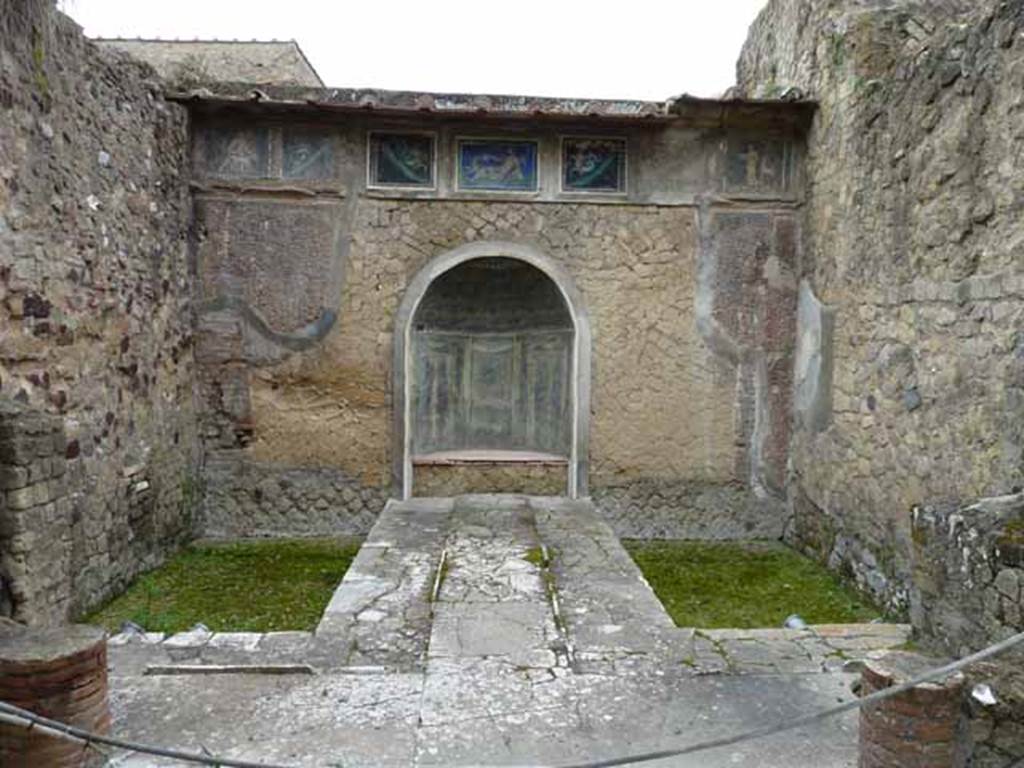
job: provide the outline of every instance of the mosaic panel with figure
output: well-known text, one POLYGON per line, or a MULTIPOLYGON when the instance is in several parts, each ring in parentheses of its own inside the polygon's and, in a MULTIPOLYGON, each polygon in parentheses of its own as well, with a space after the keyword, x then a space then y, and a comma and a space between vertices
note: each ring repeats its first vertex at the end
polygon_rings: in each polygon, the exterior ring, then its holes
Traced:
POLYGON ((534 141, 477 139, 463 139, 458 142, 457 163, 458 187, 464 190, 534 191, 538 188, 538 144, 534 141))
POLYGON ((565 137, 562 144, 562 187, 564 191, 621 193, 626 191, 626 140, 611 138, 565 137))

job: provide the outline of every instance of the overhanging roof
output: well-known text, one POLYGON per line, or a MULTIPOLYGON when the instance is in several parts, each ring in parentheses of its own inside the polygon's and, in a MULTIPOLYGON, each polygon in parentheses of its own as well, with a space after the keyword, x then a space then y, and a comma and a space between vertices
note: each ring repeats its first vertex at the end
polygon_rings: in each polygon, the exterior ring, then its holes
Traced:
POLYGON ((662 102, 652 101, 587 99, 477 94, 454 94, 343 88, 307 88, 283 86, 254 87, 244 83, 215 83, 211 87, 169 94, 168 98, 200 112, 342 114, 358 113, 400 117, 444 117, 577 121, 599 121, 645 123, 685 120, 699 125, 744 122, 770 122, 807 126, 816 107, 814 102, 802 99, 755 100, 747 99, 705 99, 684 95, 662 102))

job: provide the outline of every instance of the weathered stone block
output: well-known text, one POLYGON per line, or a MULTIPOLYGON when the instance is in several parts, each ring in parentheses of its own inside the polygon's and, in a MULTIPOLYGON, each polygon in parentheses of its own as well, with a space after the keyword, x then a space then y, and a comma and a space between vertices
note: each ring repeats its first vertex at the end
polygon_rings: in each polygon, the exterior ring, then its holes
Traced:
POLYGON ((995 589, 1003 595, 1013 601, 1020 600, 1021 578, 1021 572, 1017 570, 1005 568, 996 575, 994 583, 995 589))
POLYGON ((29 481, 29 473, 27 469, 28 468, 10 465, 0 465, 0 490, 13 490, 25 487, 29 481))
POLYGON ((51 501, 53 497, 51 485, 47 480, 7 492, 7 505, 9 509, 17 511, 24 510, 43 505, 51 501))

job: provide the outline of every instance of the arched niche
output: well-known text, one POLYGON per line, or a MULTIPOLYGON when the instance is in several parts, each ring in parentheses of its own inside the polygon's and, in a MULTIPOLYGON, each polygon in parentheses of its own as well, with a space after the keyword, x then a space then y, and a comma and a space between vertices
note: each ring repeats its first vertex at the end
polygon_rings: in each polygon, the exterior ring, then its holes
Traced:
POLYGON ((590 327, 578 292, 566 272, 538 250, 524 244, 492 241, 469 244, 434 258, 410 283, 396 317, 394 353, 394 482, 401 499, 413 496, 416 461, 426 456, 472 456, 476 458, 522 456, 525 460, 561 457, 566 461, 567 496, 576 498, 587 495, 587 458, 589 433, 590 327))

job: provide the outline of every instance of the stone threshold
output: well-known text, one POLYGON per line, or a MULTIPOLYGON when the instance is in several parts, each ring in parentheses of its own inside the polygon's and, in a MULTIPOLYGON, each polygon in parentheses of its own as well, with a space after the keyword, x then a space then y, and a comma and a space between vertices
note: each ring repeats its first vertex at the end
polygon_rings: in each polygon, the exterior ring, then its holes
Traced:
POLYGON ((462 451, 448 451, 414 455, 412 459, 413 466, 453 466, 476 465, 520 465, 563 466, 568 464, 568 458, 560 455, 540 452, 493 450, 466 450, 462 451))

